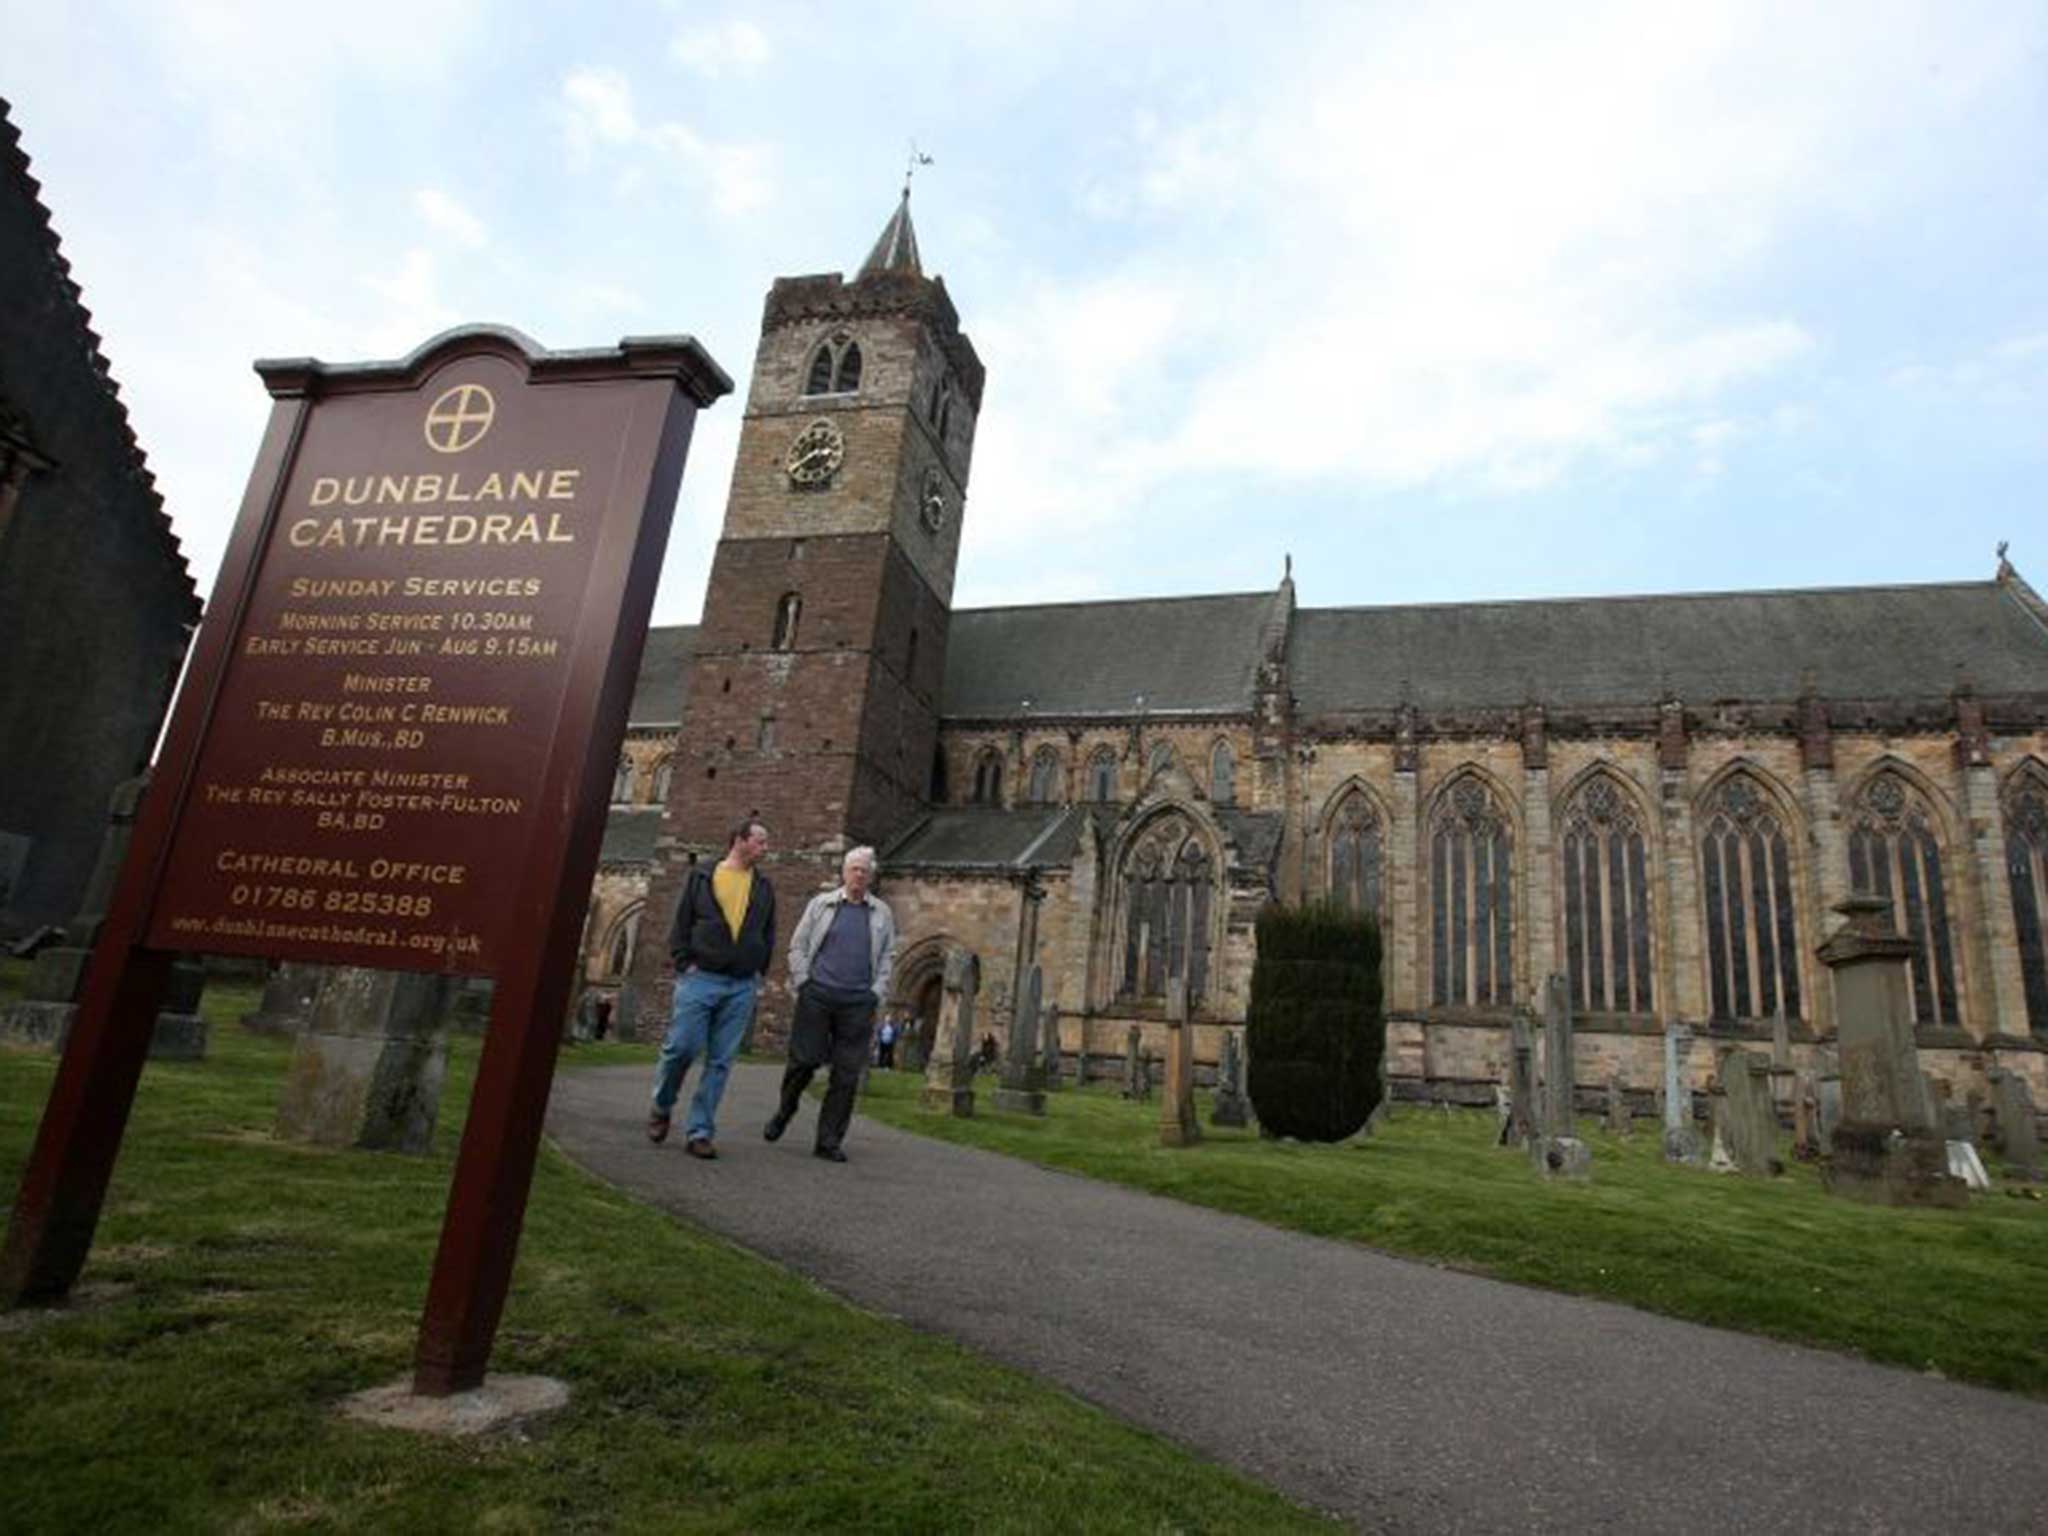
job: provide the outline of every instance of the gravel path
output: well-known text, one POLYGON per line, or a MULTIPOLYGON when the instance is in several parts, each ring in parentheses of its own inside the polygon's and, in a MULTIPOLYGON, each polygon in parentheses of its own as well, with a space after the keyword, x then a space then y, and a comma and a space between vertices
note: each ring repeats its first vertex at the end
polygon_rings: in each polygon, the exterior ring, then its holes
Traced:
POLYGON ((643 1138, 648 1073, 624 1068, 561 1073, 555 1084, 548 1129, 573 1160, 617 1186, 802 1272, 836 1293, 1023 1369, 1363 1529, 1403 1531, 2040 1531, 2048 1528, 2048 1405, 1832 1355, 1464 1275, 911 1135, 857 1117, 840 1167, 810 1157, 813 1103, 774 1147, 758 1134, 775 1098, 776 1068, 739 1065, 727 1091, 721 1160, 705 1164, 643 1138))

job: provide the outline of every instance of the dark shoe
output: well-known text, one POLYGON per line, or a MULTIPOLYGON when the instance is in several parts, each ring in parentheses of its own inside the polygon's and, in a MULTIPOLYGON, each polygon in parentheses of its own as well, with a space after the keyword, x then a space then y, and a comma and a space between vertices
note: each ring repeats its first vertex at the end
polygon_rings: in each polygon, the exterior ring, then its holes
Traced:
POLYGON ((698 1137, 687 1140, 685 1150, 690 1156, 705 1160, 717 1160, 718 1154, 711 1140, 703 1137, 698 1137))
POLYGON ((658 1112, 650 1113, 647 1123, 646 1130, 649 1141, 657 1145, 662 1143, 667 1139, 670 1129, 670 1118, 658 1112))
POLYGON ((839 1147, 829 1147, 819 1146, 814 1151, 814 1156, 821 1159, 836 1163, 843 1164, 848 1161, 847 1154, 839 1147))
POLYGON ((788 1123, 788 1117, 778 1112, 765 1125, 763 1131, 764 1139, 771 1143, 778 1141, 784 1133, 788 1123))

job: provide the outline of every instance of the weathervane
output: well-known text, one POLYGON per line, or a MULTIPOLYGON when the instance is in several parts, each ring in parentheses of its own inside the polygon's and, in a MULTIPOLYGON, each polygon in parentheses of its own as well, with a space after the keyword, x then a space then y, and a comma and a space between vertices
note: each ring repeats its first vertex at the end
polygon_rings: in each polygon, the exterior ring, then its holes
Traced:
POLYGON ((918 150, 914 140, 910 140, 904 186, 904 195, 907 199, 910 191, 912 179, 917 168, 933 164, 933 157, 918 150))

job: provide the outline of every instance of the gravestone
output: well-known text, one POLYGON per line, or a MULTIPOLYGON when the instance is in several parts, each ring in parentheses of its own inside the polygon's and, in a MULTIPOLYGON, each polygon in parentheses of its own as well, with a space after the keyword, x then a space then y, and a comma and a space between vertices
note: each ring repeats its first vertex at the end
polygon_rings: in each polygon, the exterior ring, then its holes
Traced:
POLYGON ((1384 1038, 1384 1023, 1382 1023, 1383 1037, 1377 1070, 1377 1098, 1359 1134, 1362 1137, 1370 1137, 1386 1124, 1391 1114, 1390 1066, 1384 1038))
POLYGON ((1767 1057, 1735 1048, 1723 1056, 1713 1097, 1715 1153, 1724 1155, 1739 1172, 1765 1177, 1783 1169, 1776 1155, 1777 1123, 1772 1087, 1772 1065, 1767 1057))
POLYGON ((430 1150, 446 1066, 446 1020, 458 980, 449 976, 347 967, 327 967, 304 1029, 296 1038, 278 1112, 277 1133, 281 1139, 330 1146, 424 1154, 430 1150))
POLYGON ((1573 1024, 1565 978, 1553 972, 1545 988, 1545 1070, 1542 1099, 1542 1132, 1531 1141, 1532 1165, 1546 1177, 1582 1179, 1590 1176, 1590 1148, 1573 1133, 1575 1056, 1573 1024))
POLYGON ((1610 1134, 1623 1137, 1630 1136, 1632 1129, 1632 1116, 1629 1106, 1626 1091, 1618 1074, 1610 1077, 1606 1090, 1606 1115, 1605 1128, 1610 1134))
POLYGON ((1832 1151, 1833 1134, 1842 1117, 1841 1081, 1837 1054, 1832 1047, 1821 1049, 1818 1069, 1814 1078, 1815 1096, 1816 1135, 1819 1151, 1824 1157, 1832 1151))
POLYGON ((1506 1090, 1507 1108, 1497 1139, 1497 1145, 1508 1147, 1528 1147, 1536 1137, 1535 1057, 1533 1033, 1527 1011, 1518 1009, 1511 1018, 1510 1049, 1506 1090))
POLYGON ((980 981, 979 958, 972 952, 955 946, 946 955, 941 1008, 921 1101, 928 1110, 946 1110, 957 1117, 972 1117, 974 1110, 975 1011, 980 981))
POLYGON ((1150 1098, 1150 1080, 1145 1058, 1141 1050, 1142 1033, 1139 1026, 1133 1025, 1128 1028, 1125 1056, 1123 1098, 1142 1102, 1150 1098))
POLYGON ((1189 999, 1185 977, 1170 977, 1167 987, 1167 1058, 1159 1124, 1161 1144, 1170 1147, 1193 1146, 1201 1139, 1194 1101, 1193 1027, 1189 1018, 1189 999))
POLYGON ((2026 1078, 2008 1069, 1993 1069, 1989 1074, 1996 1147, 2005 1159, 2008 1171, 2013 1177, 2030 1182, 2040 1181, 2042 1174, 2037 1113, 2026 1078))
POLYGON ((1244 1127, 1248 1122, 1247 1104, 1245 1092, 1245 1058, 1239 1031, 1226 1028, 1222 1035, 1211 1121, 1213 1126, 1244 1127))
POLYGON ((1696 1166, 1704 1160, 1704 1152, 1693 1114, 1693 1098, 1688 1069, 1692 1044, 1692 1032, 1687 1025, 1673 1021, 1666 1024, 1664 1035, 1664 1083, 1663 1153, 1666 1161, 1696 1166))
POLYGON ((1027 967, 1012 1018, 1012 1024, 999 1083, 994 1095, 994 1106, 1001 1111, 1042 1116, 1046 1113, 1042 1057, 1038 1045, 1038 1026, 1043 1011, 1042 998, 1043 977, 1041 968, 1035 963, 1027 967))
POLYGON ((329 968, 308 963, 287 961, 279 963, 268 977, 257 1009, 241 1016, 241 1027, 254 1033, 289 1038, 302 1031, 310 1017, 314 1000, 329 968))
MULTIPOLYGON (((78 913, 63 932, 63 942, 37 950, 21 999, 0 1009, 0 1038, 28 1045, 46 1045, 60 1054, 66 1043, 83 994, 92 950, 99 938, 132 836, 134 820, 150 778, 147 773, 117 785, 109 800, 108 825, 78 913)), ((173 963, 147 1053, 152 1060, 198 1060, 206 1056, 207 1023, 198 1011, 205 978, 202 964, 182 956, 173 963)))
POLYGON ((1818 1098, 1815 1074, 1810 1071, 1798 1072, 1795 1082, 1793 1153, 1796 1160, 1807 1162, 1816 1160, 1821 1154, 1818 1120, 1818 1098))
POLYGON ((1781 1001, 1774 1013, 1773 1020, 1772 1052, 1770 1061, 1771 1085, 1773 1100, 1780 1110, 1789 1111, 1792 1107, 1796 1091, 1790 1041, 1790 1024, 1781 1001))
POLYGON ((1060 1015, 1056 1004, 1048 1001, 1042 1010, 1040 1035, 1042 1052, 1043 1085, 1047 1091, 1056 1091, 1062 1086, 1063 1066, 1060 1033, 1060 1015))
POLYGON ((1946 1139, 1933 1117, 1914 1042, 1909 964, 1914 946, 1892 927, 1889 900, 1854 895, 1836 906, 1846 921, 1817 952, 1833 973, 1841 1070, 1842 1118, 1833 1131, 1831 1151, 1823 1170, 1823 1186, 1836 1195, 1880 1204, 1960 1207, 1967 1203, 1967 1186, 1949 1174, 1946 1139))

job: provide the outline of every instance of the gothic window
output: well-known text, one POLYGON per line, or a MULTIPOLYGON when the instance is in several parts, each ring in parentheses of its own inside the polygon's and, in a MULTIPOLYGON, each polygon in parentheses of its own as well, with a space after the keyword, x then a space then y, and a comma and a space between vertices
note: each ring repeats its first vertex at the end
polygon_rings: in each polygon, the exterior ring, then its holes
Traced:
POLYGON ((1235 762, 1234 755, 1228 741, 1218 740, 1212 750, 1210 772, 1210 798, 1216 805, 1230 805, 1235 803, 1235 762))
POLYGON ((1175 764, 1174 750, 1169 743, 1161 741, 1155 743, 1148 754, 1147 763, 1147 782, 1175 764))
POLYGON ((802 605, 800 593, 792 591, 783 595, 778 604, 771 648, 777 650, 789 650, 795 646, 802 605))
POLYGON ((1850 809, 1849 856, 1852 888, 1890 900, 1896 927, 1914 943, 1911 970, 1916 1024, 1955 1026, 1959 1020, 1958 996, 1940 848, 1934 830, 1937 821, 1929 804, 1900 774, 1883 770, 1870 780, 1850 809))
POLYGON ((1097 749, 1091 757, 1089 767, 1089 798, 1096 803, 1114 803, 1117 799, 1117 759, 1113 750, 1106 746, 1097 749))
POLYGON ((638 929, 645 906, 636 904, 614 923, 606 949, 605 974, 611 977, 623 977, 629 972, 634 954, 638 929))
POLYGON ((1574 1007, 1580 1011, 1652 1013, 1653 1007, 1647 848, 1641 824, 1631 797, 1605 775, 1592 777, 1576 792, 1564 811, 1561 850, 1567 973, 1574 1007))
POLYGON ((1028 798, 1030 803, 1042 805, 1058 803, 1061 798, 1061 764, 1057 751, 1048 745, 1040 748, 1033 758, 1030 773, 1028 798))
POLYGON ((976 760, 972 801, 978 804, 999 804, 1001 800, 1002 761, 999 753, 992 747, 983 750, 976 760))
POLYGON ((631 803, 634 777, 634 765, 629 757, 622 756, 616 769, 611 798, 612 804, 623 805, 631 803))
POLYGON ((2048 1036, 2048 918, 2048 782, 2030 773, 2015 779, 2005 805, 2007 859, 2017 943, 2030 1031, 2037 1036, 2048 1036))
POLYGON ((831 392, 834 366, 833 348, 827 343, 820 345, 812 359, 806 380, 805 395, 819 395, 831 392))
POLYGON ((1328 840, 1330 901, 1345 909, 1383 919, 1384 867, 1384 834, 1381 820, 1366 794, 1354 788, 1346 795, 1330 822, 1328 840))
POLYGON ((858 391, 862 370, 862 355, 857 343, 849 342, 839 357, 833 379, 833 389, 835 393, 852 393, 858 391))
POLYGON ((653 777, 652 790, 652 804, 666 806, 671 786, 674 766, 671 759, 664 758, 657 766, 653 777))
POLYGON ((1711 1016, 1717 1019, 1770 1018, 1781 1008, 1789 1019, 1801 1017, 1798 927, 1790 841, 1769 797, 1752 776, 1738 772, 1715 789, 1703 808, 1702 860, 1711 1016))
POLYGON ((1208 975, 1214 867, 1203 843, 1180 816, 1170 815, 1153 824, 1126 858, 1122 883, 1125 919, 1120 995, 1130 999, 1163 999, 1170 977, 1185 976, 1191 1004, 1205 994, 1208 975))
POLYGON ((1481 780, 1469 774, 1457 780, 1439 800, 1431 825, 1433 1000, 1439 1006, 1502 1006, 1512 1002, 1512 837, 1509 822, 1481 780))

